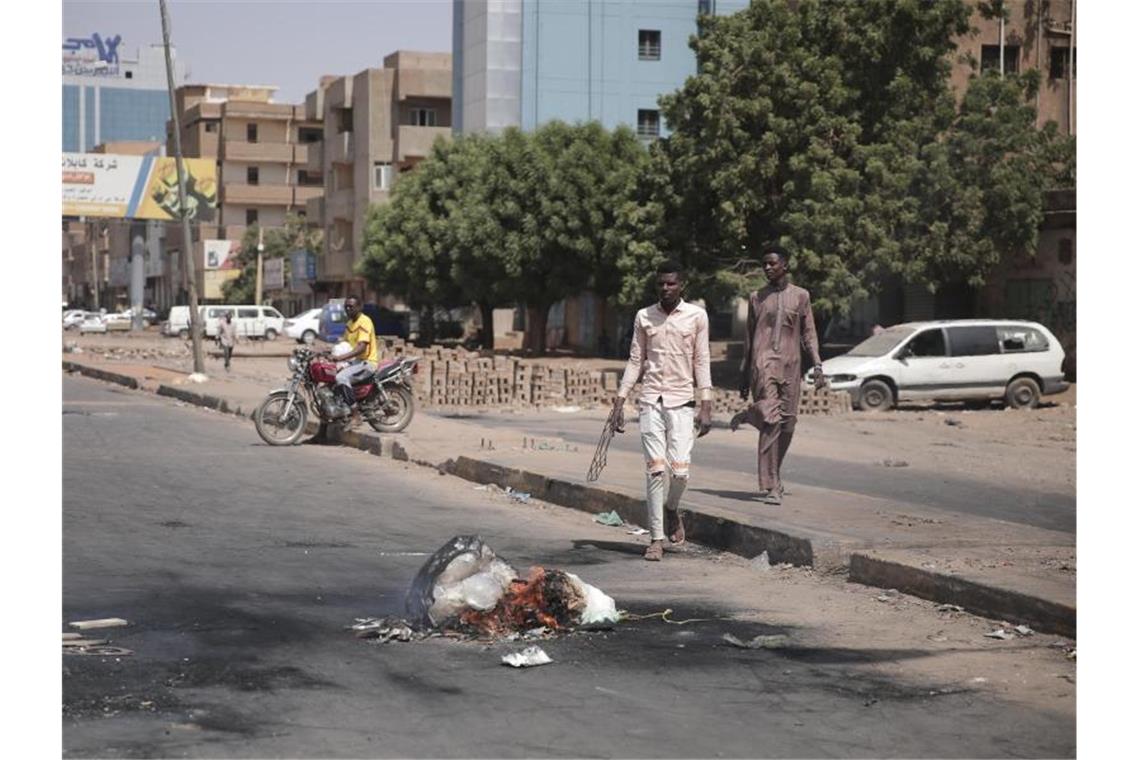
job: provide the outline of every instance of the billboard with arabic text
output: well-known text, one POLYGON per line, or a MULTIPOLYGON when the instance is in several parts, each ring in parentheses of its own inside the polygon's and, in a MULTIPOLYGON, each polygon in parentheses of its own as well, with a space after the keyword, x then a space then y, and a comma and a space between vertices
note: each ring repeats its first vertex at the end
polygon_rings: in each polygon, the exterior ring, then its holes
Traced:
MULTIPOLYGON (((171 221, 180 219, 176 160, 171 157, 84 153, 63 153, 62 169, 63 215, 143 219, 171 221)), ((207 159, 185 159, 188 217, 193 221, 208 222, 215 220, 217 212, 217 167, 215 161, 207 159)))

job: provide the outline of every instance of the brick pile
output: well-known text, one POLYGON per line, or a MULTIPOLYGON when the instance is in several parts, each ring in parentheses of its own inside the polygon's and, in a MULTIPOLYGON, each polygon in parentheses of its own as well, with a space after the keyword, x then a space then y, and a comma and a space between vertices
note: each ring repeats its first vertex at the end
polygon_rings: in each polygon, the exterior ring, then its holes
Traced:
MULTIPOLYGON (((410 355, 421 358, 414 388, 417 402, 424 407, 449 409, 532 408, 555 406, 571 406, 590 407, 608 404, 618 390, 620 371, 583 368, 554 363, 549 360, 530 360, 507 356, 485 356, 477 352, 435 345, 425 348, 417 348, 398 338, 381 338, 380 361, 410 355)), ((804 388, 800 414, 832 414, 850 412, 850 395, 804 388)), ((744 408, 746 404, 735 392, 715 388, 714 411, 731 414, 744 408)))

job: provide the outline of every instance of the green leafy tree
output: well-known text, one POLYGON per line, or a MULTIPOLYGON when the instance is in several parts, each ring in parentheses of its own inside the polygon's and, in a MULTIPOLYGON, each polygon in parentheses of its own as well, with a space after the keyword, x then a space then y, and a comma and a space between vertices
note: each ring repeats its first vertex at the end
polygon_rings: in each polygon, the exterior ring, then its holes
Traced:
MULTIPOLYGON (((291 275, 291 264, 287 256, 295 250, 306 250, 319 255, 323 249, 323 236, 320 230, 306 225, 304 218, 293 214, 287 214, 284 227, 268 228, 264 231, 262 262, 272 259, 285 258, 285 276, 287 281, 291 275)), ((248 227, 243 235, 236 261, 241 270, 239 276, 226 282, 222 289, 224 302, 232 304, 253 303, 255 299, 259 228, 256 224, 248 227)))
MULTIPOLYGON (((795 279, 813 290, 814 301, 823 312, 845 311, 853 300, 870 294, 890 275, 936 287, 952 279, 979 283, 1003 252, 1033 250, 1047 188, 1061 186, 1071 177, 1072 141, 1059 138, 1054 128, 1036 131, 1026 98, 1032 94, 1033 77, 975 76, 959 106, 948 83, 955 36, 969 32, 970 8, 960 0, 865 0, 861 2, 755 0, 748 9, 726 17, 703 16, 693 44, 698 70, 678 91, 661 99, 672 134, 655 146, 652 202, 663 225, 661 244, 697 274, 693 286, 712 300, 745 292, 762 281, 754 248, 763 241, 779 241, 792 250, 795 279)), ((641 287, 638 273, 627 267, 623 294, 641 287)))
POLYGON ((371 210, 360 271, 378 288, 401 293, 417 304, 477 303, 483 316, 485 345, 493 341, 491 313, 496 306, 524 302, 528 313, 527 345, 538 354, 545 351, 547 310, 558 300, 593 287, 603 298, 616 294, 621 286, 619 262, 637 243, 636 192, 648 161, 647 153, 629 128, 609 132, 597 124, 569 125, 555 121, 530 134, 512 128, 497 136, 464 136, 451 143, 437 143, 429 157, 396 184, 389 203, 371 210))

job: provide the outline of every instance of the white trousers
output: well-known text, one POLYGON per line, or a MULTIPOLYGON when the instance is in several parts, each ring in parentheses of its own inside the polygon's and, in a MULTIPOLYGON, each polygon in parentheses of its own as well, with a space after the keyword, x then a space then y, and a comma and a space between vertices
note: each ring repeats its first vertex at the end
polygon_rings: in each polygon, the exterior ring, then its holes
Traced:
POLYGON ((665 538, 663 509, 677 510, 688 481, 690 459, 694 436, 694 406, 665 408, 660 399, 653 404, 639 403, 639 428, 647 467, 646 484, 648 519, 651 540, 661 540, 665 538), (665 480, 668 472, 669 481, 667 497, 665 480))

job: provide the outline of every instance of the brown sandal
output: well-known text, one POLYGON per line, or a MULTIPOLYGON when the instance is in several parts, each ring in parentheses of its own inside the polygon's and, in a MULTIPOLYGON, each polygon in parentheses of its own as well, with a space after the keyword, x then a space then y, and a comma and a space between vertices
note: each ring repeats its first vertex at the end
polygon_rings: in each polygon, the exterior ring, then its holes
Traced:
POLYGON ((664 553, 662 540, 653 540, 646 549, 644 553, 644 559, 648 561, 661 561, 664 553))
POLYGON ((679 510, 665 510, 666 524, 666 529, 670 542, 676 545, 682 545, 685 541, 686 537, 684 525, 679 510))

